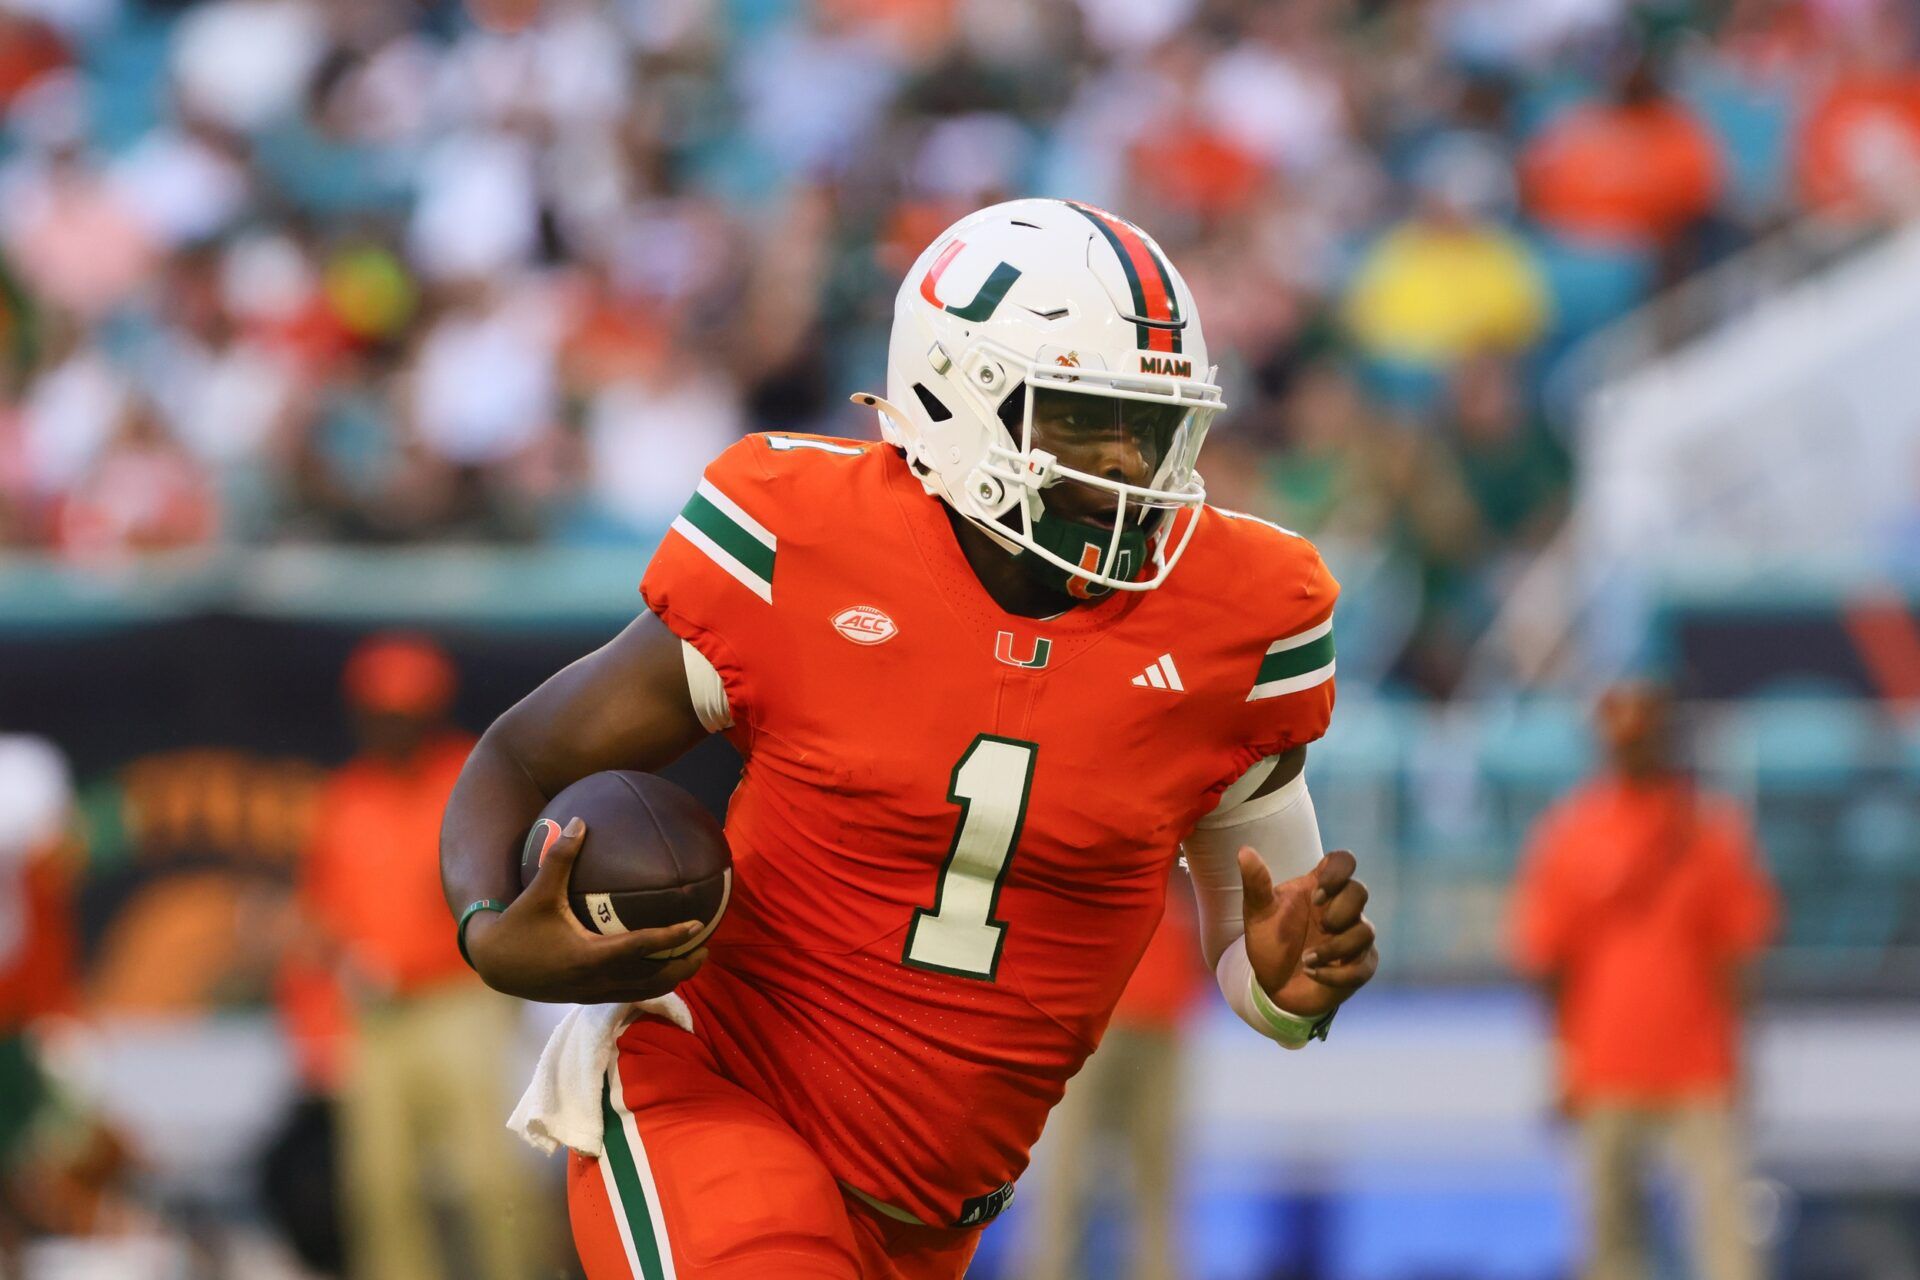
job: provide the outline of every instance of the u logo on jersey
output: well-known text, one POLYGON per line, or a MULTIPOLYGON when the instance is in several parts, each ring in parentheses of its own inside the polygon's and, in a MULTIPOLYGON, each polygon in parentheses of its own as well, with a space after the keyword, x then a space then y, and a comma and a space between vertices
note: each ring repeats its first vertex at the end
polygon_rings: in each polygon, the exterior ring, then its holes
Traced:
POLYGON ((1046 667, 1050 657, 1051 641, 1045 638, 1035 637, 1029 642, 1027 655, 1023 658, 1016 653, 1017 640, 1013 632, 999 631, 996 638, 995 658, 1005 664, 1026 669, 1037 669, 1046 667))

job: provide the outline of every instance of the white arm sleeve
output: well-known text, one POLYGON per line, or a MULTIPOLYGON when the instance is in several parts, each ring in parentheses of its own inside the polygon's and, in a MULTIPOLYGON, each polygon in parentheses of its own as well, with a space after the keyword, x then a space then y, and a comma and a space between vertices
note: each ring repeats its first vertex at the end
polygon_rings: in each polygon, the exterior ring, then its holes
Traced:
POLYGON ((734 723, 722 679, 710 662, 691 644, 683 640, 682 648, 690 698, 701 724, 711 733, 732 727, 734 723))
POLYGON ((1270 757, 1247 772, 1259 776, 1250 787, 1244 777, 1223 796, 1220 805, 1200 821, 1183 845, 1195 892, 1203 953, 1232 1009, 1254 1029, 1292 1049, 1306 1044, 1313 1022, 1277 1009, 1255 981, 1244 944, 1243 894, 1237 860, 1237 850, 1247 844, 1259 851, 1276 883, 1308 873, 1321 860, 1322 846, 1316 816, 1303 772, 1277 790, 1250 800, 1243 798, 1270 775, 1275 762, 1270 757))

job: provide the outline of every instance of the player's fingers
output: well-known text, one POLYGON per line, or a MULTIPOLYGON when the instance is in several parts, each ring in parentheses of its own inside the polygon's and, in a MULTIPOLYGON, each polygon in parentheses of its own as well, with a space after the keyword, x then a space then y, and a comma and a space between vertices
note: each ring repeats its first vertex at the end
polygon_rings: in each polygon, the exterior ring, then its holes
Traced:
POLYGON ((648 962, 658 965, 642 975, 629 974, 608 984, 601 993, 604 1001, 641 1001, 654 999, 669 992, 699 971, 706 961, 709 951, 703 946, 684 956, 663 962, 648 962))
POLYGON ((1315 982, 1336 990, 1350 991, 1365 985, 1374 975, 1379 963, 1377 948, 1372 948, 1355 960, 1341 964, 1329 964, 1308 971, 1308 976, 1315 982))
POLYGON ((1336 934, 1352 928, 1361 917, 1370 895, 1365 885, 1357 880, 1351 880, 1326 902, 1321 913, 1320 925, 1323 931, 1329 934, 1336 934))
POLYGON ((1353 877, 1357 864, 1353 854, 1344 850, 1336 850, 1325 854, 1312 873, 1317 886, 1314 900, 1316 904, 1324 903, 1335 894, 1353 877))
POLYGON ((1353 926, 1340 933, 1317 939, 1302 959, 1303 968, 1311 976, 1317 976, 1317 971, 1322 967, 1347 963, 1363 955, 1374 946, 1376 938, 1373 926, 1362 916, 1353 926))
POLYGON ((1243 913, 1245 919, 1251 920, 1263 917, 1274 909, 1275 897, 1271 874, 1264 861, 1250 845, 1238 849, 1237 858, 1243 889, 1243 913))
POLYGON ((565 899, 572 865, 584 842, 586 828, 583 820, 575 815, 563 827, 552 819, 537 819, 530 829, 523 848, 522 866, 529 857, 535 858, 537 869, 535 877, 527 886, 527 891, 542 899, 565 899))
POLYGON ((618 967, 630 966, 633 961, 657 959, 659 953, 683 946, 699 935, 704 926, 703 922, 690 920, 663 927, 635 930, 602 938, 596 935, 595 964, 618 967))
POLYGON ((702 946, 684 956, 674 958, 665 963, 656 977, 657 982, 675 986, 691 977, 703 967, 709 954, 707 948, 702 946))

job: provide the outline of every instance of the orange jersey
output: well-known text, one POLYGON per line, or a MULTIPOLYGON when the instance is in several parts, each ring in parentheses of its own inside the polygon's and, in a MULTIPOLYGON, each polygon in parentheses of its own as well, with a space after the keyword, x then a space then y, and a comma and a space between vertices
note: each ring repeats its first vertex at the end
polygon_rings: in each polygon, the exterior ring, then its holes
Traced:
POLYGON ((723 678, 745 767, 725 823, 736 865, 732 904, 703 971, 681 989, 722 1070, 785 1118, 846 1185, 935 1225, 973 1225, 999 1212, 1062 1088, 1092 1050, 1160 918, 1176 845, 1253 762, 1320 737, 1334 701, 1331 612, 1338 587, 1309 542, 1265 522, 1205 508, 1178 568, 1157 591, 1117 594, 1041 622, 1004 613, 969 568, 942 503, 927 494, 894 448, 799 436, 751 435, 717 459, 651 562, 641 587, 648 606, 710 661, 723 678))

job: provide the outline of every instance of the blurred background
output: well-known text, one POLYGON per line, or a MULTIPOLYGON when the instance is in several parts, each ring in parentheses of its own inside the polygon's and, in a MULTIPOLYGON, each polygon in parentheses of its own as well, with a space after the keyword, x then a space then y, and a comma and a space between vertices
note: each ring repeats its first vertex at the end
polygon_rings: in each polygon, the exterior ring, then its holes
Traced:
MULTIPOLYGON (((1576 1274, 1586 1232, 1575 1131, 1557 1117, 1553 1008, 1515 974, 1511 897, 1534 822, 1599 766, 1593 699, 1623 674, 1655 674, 1676 691, 1681 755, 1748 818, 1779 896, 1733 1091, 1751 1147, 1741 1230, 1781 1277, 1920 1277, 1920 98, 1920 10, 1909 0, 181 0, 0 0, 0 735, 0 948, 0 1275, 305 1278, 339 1264, 341 1067, 389 1012, 461 987, 457 957, 408 955, 409 919, 325 918, 327 868, 365 800, 417 815, 438 803, 369 719, 397 697, 446 750, 635 612, 640 570, 707 460, 743 431, 875 432, 846 393, 881 388, 893 290, 920 248, 964 211, 1015 194, 1074 196, 1152 230, 1192 283, 1230 405, 1202 459, 1214 498, 1313 536, 1343 583, 1339 712, 1308 766, 1327 842, 1360 853, 1386 966, 1328 1043, 1280 1060, 1209 995, 1161 999, 1148 1020, 1176 1045, 1173 1155, 1088 1139, 1111 1185, 1070 1215, 1023 1200, 988 1231, 975 1276, 1039 1275, 1048 1236, 1078 1238, 1077 1274, 1114 1276, 1134 1249, 1125 1191, 1170 1185, 1180 1274, 1200 1280, 1554 1278, 1576 1274), (342 683, 366 636, 400 628, 439 647, 447 673, 342 683)), ((499 1137, 529 1276, 568 1274, 558 1171, 499 1137)), ((551 1016, 537 1009, 500 1033, 498 1091, 509 1102, 551 1016)), ((472 1195, 455 1161, 420 1160, 427 1231, 472 1195)), ((1663 1199, 1651 1217, 1656 1275, 1690 1276, 1679 1215, 1663 1199)), ((735 762, 716 741, 675 775, 722 804, 735 762)))

